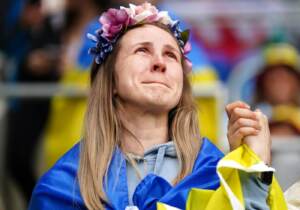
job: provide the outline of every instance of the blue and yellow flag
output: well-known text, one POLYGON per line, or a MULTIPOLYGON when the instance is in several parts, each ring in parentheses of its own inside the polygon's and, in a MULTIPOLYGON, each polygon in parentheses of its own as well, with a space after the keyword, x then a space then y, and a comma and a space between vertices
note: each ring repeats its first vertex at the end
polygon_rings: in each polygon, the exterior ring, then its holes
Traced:
MULTIPOLYGON (((239 177, 239 170, 243 171, 247 173, 260 172, 274 171, 274 169, 265 165, 248 146, 244 145, 230 153, 220 160, 217 166, 217 173, 220 179, 221 186, 215 190, 209 190, 193 188, 189 194, 186 205, 186 210, 213 210, 217 209, 228 210, 244 210, 245 208, 242 186, 239 177)), ((281 189, 275 177, 273 177, 273 181, 270 186, 267 201, 268 206, 272 210, 286 210, 287 206, 281 189)), ((179 209, 162 203, 157 203, 157 210, 174 210, 179 209)))

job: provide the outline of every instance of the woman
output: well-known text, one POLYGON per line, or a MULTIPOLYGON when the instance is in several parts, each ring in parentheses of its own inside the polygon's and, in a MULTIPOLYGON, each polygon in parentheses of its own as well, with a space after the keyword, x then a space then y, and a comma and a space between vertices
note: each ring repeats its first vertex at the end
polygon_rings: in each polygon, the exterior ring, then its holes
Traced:
MULTIPOLYGON (((89 51, 96 56, 91 75, 92 84, 86 116, 84 137, 81 142, 72 149, 58 161, 54 167, 42 178, 33 193, 30 209, 130 209, 155 209, 158 201, 184 210, 190 188, 197 188, 215 190, 221 185, 216 170, 217 163, 224 155, 206 139, 200 139, 197 117, 187 76, 191 66, 184 54, 188 51, 187 32, 181 32, 177 22, 173 21, 166 12, 160 12, 148 2, 140 6, 130 5, 130 8, 110 9, 99 18, 103 28, 94 36, 88 36, 96 42, 96 46, 89 51)), ((270 164, 270 141, 267 123, 263 114, 258 111, 252 112, 247 105, 241 102, 236 102, 226 106, 229 118, 228 135, 232 151, 243 143, 247 144, 265 164, 270 164)), ((253 202, 244 201, 247 207, 256 203, 259 209, 267 208, 266 199, 268 192, 268 184, 253 175, 249 179, 242 173, 241 180, 246 189, 253 189, 256 195, 243 191, 253 202)))

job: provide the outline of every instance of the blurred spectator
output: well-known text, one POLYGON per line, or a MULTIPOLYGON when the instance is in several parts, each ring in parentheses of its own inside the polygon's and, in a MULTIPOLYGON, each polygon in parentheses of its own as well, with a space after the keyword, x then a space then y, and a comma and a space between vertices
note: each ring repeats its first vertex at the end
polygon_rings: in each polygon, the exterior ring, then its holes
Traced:
MULTIPOLYGON (((93 42, 87 39, 87 33, 94 33, 99 27, 99 23, 98 21, 99 15, 109 2, 110 1, 98 0, 66 0, 66 29, 63 35, 63 47, 61 57, 61 75, 60 84, 67 85, 76 86, 85 90, 89 87, 89 72, 90 66, 93 60, 92 56, 88 55, 88 49, 93 46, 93 42)), ((81 129, 82 131, 83 118, 86 107, 86 100, 85 96, 69 98, 57 96, 53 98, 51 105, 51 111, 44 135, 45 147, 45 154, 46 168, 44 169, 51 167, 61 155, 65 153, 75 143, 82 137, 81 129)))
MULTIPOLYGON (((42 13, 41 1, 37 0, 30 0, 25 3, 19 19, 9 32, 7 38, 4 42, 5 46, 4 48, 7 56, 15 62, 15 70, 12 78, 15 82, 22 83, 53 82, 58 80, 58 67, 57 65, 59 58, 60 28, 52 24, 51 18, 42 13)), ((50 99, 44 98, 35 99, 33 98, 22 98, 10 101, 7 116, 6 145, 5 171, 16 183, 24 196, 26 201, 29 201, 36 180, 35 169, 35 151, 48 116, 50 103, 50 99)))
POLYGON ((282 135, 287 136, 300 135, 300 100, 299 96, 300 90, 300 77, 299 60, 297 50, 291 45, 284 43, 277 44, 273 44, 267 47, 264 52, 265 64, 260 73, 257 77, 256 84, 255 106, 259 108, 269 116, 270 120, 270 130, 273 135, 282 135))

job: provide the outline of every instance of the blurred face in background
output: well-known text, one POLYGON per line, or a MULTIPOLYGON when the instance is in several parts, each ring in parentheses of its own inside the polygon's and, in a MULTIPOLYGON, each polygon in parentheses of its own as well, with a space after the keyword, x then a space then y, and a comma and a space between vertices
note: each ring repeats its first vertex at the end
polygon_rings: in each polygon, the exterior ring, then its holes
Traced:
POLYGON ((75 24, 77 20, 81 14, 82 10, 82 4, 86 3, 85 2, 84 0, 66 0, 65 3, 65 20, 66 28, 70 27, 74 24, 75 24))
POLYGON ((42 23, 44 19, 44 16, 42 12, 42 7, 40 2, 35 2, 37 3, 30 3, 25 6, 23 12, 22 11, 21 21, 24 26, 28 26, 33 28, 35 27, 39 27, 42 23))
POLYGON ((281 104, 294 104, 298 97, 299 97, 300 83, 299 79, 294 72, 290 72, 295 70, 288 69, 284 67, 278 66, 280 67, 274 67, 271 69, 267 70, 267 71, 264 76, 262 84, 263 95, 264 95, 266 101, 274 105, 281 104))
POLYGON ((81 4, 85 3, 84 2, 83 0, 65 0, 65 5, 67 9, 72 10, 79 10, 81 4))

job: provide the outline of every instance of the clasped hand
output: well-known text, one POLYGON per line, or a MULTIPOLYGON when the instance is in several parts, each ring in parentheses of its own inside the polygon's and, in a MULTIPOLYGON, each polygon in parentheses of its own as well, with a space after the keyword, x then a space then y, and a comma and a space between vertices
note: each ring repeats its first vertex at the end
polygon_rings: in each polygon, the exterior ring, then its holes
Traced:
POLYGON ((259 110, 252 111, 249 105, 240 101, 239 101, 228 104, 226 107, 226 111, 228 116, 228 128, 227 136, 229 143, 230 147, 230 151, 234 150, 242 144, 247 144, 258 156, 263 161, 268 165, 270 165, 271 159, 271 141, 270 134, 267 117, 259 110))

